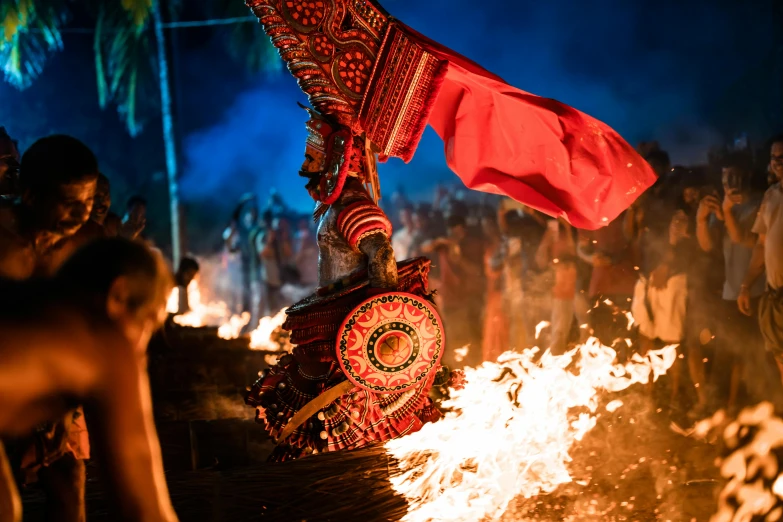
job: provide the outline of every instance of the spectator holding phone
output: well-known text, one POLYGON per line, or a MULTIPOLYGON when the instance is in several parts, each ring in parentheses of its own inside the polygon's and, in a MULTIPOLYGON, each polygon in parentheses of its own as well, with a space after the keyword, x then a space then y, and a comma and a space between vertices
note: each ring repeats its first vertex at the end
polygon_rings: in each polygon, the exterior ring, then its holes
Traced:
MULTIPOLYGON (((739 296, 744 278, 750 264, 756 237, 752 230, 762 199, 751 190, 752 164, 747 154, 733 153, 724 160, 722 166, 722 181, 724 196, 722 200, 713 195, 708 195, 701 200, 697 215, 697 237, 700 248, 705 252, 710 253, 722 248, 725 272, 720 311, 720 319, 717 323, 718 331, 712 378, 714 390, 728 389, 727 407, 731 411, 737 407, 737 396, 743 373, 744 362, 759 361, 758 354, 753 352, 761 343, 758 326, 753 319, 740 313, 735 304, 739 296), (727 372, 729 385, 725 386, 727 372)), ((756 310, 761 296, 764 292, 764 281, 760 278, 749 289, 752 310, 756 310)))

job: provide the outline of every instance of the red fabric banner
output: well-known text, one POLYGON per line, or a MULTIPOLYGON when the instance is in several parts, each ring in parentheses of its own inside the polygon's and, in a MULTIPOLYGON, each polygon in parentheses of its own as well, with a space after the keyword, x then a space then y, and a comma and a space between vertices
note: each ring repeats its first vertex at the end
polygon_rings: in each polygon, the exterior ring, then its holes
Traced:
POLYGON ((655 173, 637 152, 618 133, 602 122, 555 100, 540 97, 513 87, 469 60, 410 29, 427 51, 448 62, 448 69, 439 94, 430 114, 429 123, 443 140, 448 165, 470 189, 505 195, 552 216, 565 216, 571 224, 579 228, 596 229, 611 222, 656 180, 655 173))

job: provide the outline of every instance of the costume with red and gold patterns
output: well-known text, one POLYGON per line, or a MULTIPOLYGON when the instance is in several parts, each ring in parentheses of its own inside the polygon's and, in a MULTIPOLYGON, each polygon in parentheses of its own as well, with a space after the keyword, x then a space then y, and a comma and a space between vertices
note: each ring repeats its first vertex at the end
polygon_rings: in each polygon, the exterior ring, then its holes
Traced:
MULTIPOLYGON (((657 179, 651 168, 620 135, 604 123, 558 101, 528 93, 510 85, 472 61, 422 35, 388 14, 375 0, 246 0, 314 108, 333 117, 362 141, 368 140, 383 162, 387 157, 398 157, 407 162, 413 157, 426 124, 431 125, 444 142, 445 161, 469 188, 507 196, 549 215, 566 217, 573 226, 592 229, 607 225, 657 179)), ((475 28, 463 27, 458 30, 469 32, 475 28)))
POLYGON ((516 89, 474 63, 395 20, 374 0, 246 0, 312 105, 306 156, 300 174, 308 178, 307 189, 317 202, 320 290, 316 295, 289 309, 286 324, 297 349, 257 382, 246 401, 258 408, 259 418, 282 443, 274 457, 282 460, 308 452, 352 448, 417 430, 423 420, 437 416, 426 396, 438 367, 444 343, 437 314, 427 303, 428 260, 409 260, 397 267, 389 241, 390 222, 375 204, 380 194, 375 163, 394 156, 409 162, 428 123, 444 141, 447 165, 471 188, 507 196, 550 215, 564 217, 580 228, 598 228, 613 220, 656 180, 653 171, 631 146, 607 125, 566 105, 516 89), (388 292, 377 300, 367 299, 378 292, 388 292))
MULTIPOLYGON (((319 288, 315 294, 289 308, 284 328, 290 331, 295 350, 262 375, 246 397, 247 403, 257 408, 257 418, 280 443, 271 460, 285 460, 316 452, 358 448, 373 442, 383 441, 416 431, 425 423, 441 416, 428 397, 438 370, 444 342, 439 333, 426 368, 418 374, 419 380, 399 391, 381 391, 351 380, 338 349, 340 333, 345 331, 341 325, 359 305, 376 295, 385 300, 388 291, 401 292, 427 303, 430 299, 427 276, 431 262, 421 257, 396 264, 390 242, 392 228, 389 220, 370 195, 365 184, 373 191, 372 160, 364 142, 335 120, 310 110, 311 118, 307 123, 306 159, 300 174, 308 178, 307 189, 316 201, 317 238, 319 249, 319 288)), ((418 342, 419 337, 403 335, 383 345, 391 361, 396 351, 404 352, 405 344, 418 342)), ((408 324, 400 312, 399 325, 408 324)))

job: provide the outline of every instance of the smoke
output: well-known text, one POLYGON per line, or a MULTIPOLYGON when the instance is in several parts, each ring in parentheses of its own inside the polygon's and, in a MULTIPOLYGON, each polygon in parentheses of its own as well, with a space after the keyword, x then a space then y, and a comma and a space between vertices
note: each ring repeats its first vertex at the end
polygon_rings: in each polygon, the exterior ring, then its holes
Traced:
POLYGON ((215 125, 191 134, 184 139, 184 167, 180 185, 183 199, 189 201, 212 199, 217 195, 229 206, 246 192, 256 192, 263 201, 272 189, 284 193, 288 203, 296 207, 311 206, 307 193, 303 190, 304 182, 297 174, 303 158, 306 114, 296 103, 306 101, 292 78, 281 76, 258 87, 237 95, 215 125))
MULTIPOLYGON (((773 0, 748 3, 659 1, 654 8, 643 4, 605 0, 590 2, 508 2, 504 0, 429 2, 389 0, 382 3, 392 14, 428 36, 480 63, 513 85, 532 93, 560 100, 608 123, 631 143, 657 139, 678 164, 690 164, 705 161, 707 149, 736 132, 764 133, 769 122, 750 121, 744 108, 758 102, 743 85, 765 85, 773 93, 775 71, 758 67, 781 33, 773 15, 773 0), (728 95, 732 111, 724 110, 728 95)), ((311 204, 296 173, 303 153, 305 114, 296 107, 296 101, 306 102, 289 73, 284 73, 238 95, 213 126, 186 136, 182 192, 186 201, 219 197, 232 200, 250 189, 265 195, 273 187, 281 191, 292 205, 306 210, 311 204)), ((428 128, 410 166, 394 159, 379 168, 385 195, 402 184, 413 197, 428 197, 437 183, 458 181, 445 165, 442 141, 428 128)))

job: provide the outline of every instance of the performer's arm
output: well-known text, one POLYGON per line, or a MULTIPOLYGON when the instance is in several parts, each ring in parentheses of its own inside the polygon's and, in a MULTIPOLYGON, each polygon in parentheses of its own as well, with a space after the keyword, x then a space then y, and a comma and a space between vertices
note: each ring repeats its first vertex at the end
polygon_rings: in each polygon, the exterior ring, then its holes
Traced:
POLYGON ((391 223, 381 209, 371 202, 362 200, 349 205, 338 216, 337 224, 340 232, 351 247, 355 248, 367 256, 368 262, 369 283, 372 288, 393 289, 397 287, 397 270, 395 258, 390 240, 392 233, 391 223))
POLYGON ((368 236, 361 240, 358 246, 359 250, 367 256, 368 260, 369 283, 372 288, 395 289, 397 285, 397 268, 394 253, 389 240, 383 233, 379 232, 368 236))

